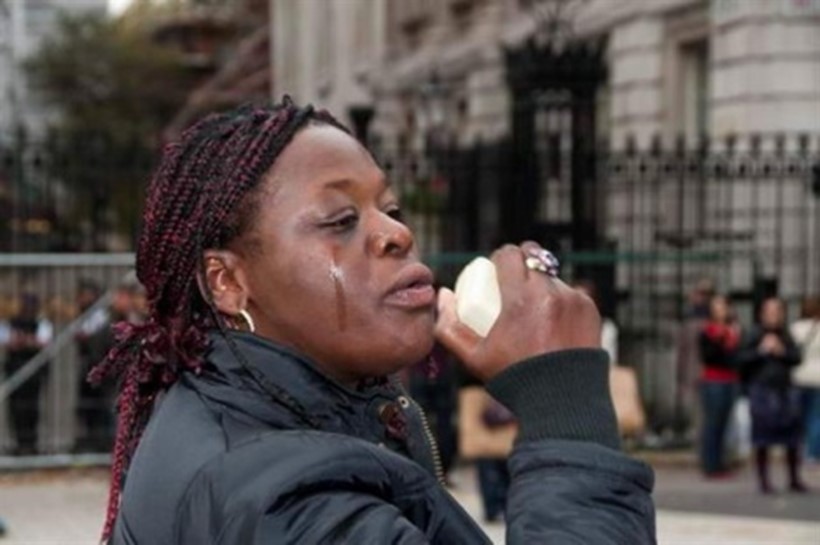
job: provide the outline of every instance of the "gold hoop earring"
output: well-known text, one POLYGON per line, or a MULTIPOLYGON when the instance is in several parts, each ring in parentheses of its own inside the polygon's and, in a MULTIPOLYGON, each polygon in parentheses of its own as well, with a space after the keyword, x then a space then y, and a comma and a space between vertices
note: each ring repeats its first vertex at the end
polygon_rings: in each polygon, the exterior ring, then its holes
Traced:
POLYGON ((255 325, 253 320, 250 314, 244 308, 238 312, 238 316, 242 317, 246 323, 249 332, 254 333, 255 331, 255 325))

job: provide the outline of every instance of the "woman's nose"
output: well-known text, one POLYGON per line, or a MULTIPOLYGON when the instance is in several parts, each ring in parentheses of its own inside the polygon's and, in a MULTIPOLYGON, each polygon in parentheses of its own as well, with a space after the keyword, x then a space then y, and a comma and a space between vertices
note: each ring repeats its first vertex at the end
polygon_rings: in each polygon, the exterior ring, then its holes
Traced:
POLYGON ((387 256, 389 255, 403 257, 414 247, 414 237, 411 231, 407 225, 391 217, 385 215, 377 227, 371 234, 369 240, 372 251, 378 256, 387 256))

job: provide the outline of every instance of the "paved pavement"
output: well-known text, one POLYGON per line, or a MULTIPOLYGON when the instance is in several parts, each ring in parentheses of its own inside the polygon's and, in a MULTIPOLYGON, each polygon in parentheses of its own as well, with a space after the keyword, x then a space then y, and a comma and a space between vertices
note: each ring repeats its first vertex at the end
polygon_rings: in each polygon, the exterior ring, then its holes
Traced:
MULTIPOLYGON (((786 469, 779 464, 771 468, 773 486, 779 489, 778 493, 771 495, 758 494, 756 480, 751 467, 745 468, 729 479, 706 481, 691 470, 680 468, 657 471, 654 498, 658 509, 671 511, 725 515, 812 522, 820 522, 820 467, 816 466, 803 472, 806 480, 816 492, 808 494, 797 494, 786 492, 786 469)), ((820 545, 820 536, 815 544, 820 545)))
POLYGON ((780 466, 772 466, 772 482, 781 490, 777 494, 764 496, 758 493, 755 477, 750 466, 740 470, 729 480, 707 481, 691 468, 668 468, 656 469, 655 503, 658 510, 658 542, 667 545, 820 545, 820 467, 804 468, 804 478, 813 490, 810 494, 794 494, 785 492, 785 469, 780 466))
MULTIPOLYGON (((757 496, 750 473, 746 470, 730 481, 706 482, 690 470, 683 468, 663 468, 657 470, 656 502, 658 506, 658 543, 668 545, 820 545, 820 468, 807 473, 807 479, 817 492, 804 496, 782 494, 765 498, 757 496)), ((9 535, 0 541, 0 545, 73 545, 97 543, 104 511, 107 486, 107 472, 100 470, 75 470, 69 471, 0 475, 0 513, 6 520, 10 529, 9 535)), ((473 470, 464 467, 453 475, 454 487, 453 494, 473 516, 480 517, 480 501, 476 492, 473 470)), ((484 525, 494 544, 504 544, 504 528, 502 524, 484 525)))
POLYGON ((92 471, 58 472, 39 472, 35 474, 10 474, 0 476, 0 514, 6 522, 9 532, 5 538, 0 538, 0 545, 89 545, 98 543, 104 511, 107 491, 107 472, 96 470, 92 471))

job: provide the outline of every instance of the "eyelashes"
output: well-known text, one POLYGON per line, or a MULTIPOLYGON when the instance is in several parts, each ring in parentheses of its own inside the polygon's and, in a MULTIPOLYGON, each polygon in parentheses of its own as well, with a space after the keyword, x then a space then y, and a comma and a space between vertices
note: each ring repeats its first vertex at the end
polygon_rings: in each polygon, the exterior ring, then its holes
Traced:
POLYGON ((348 213, 336 219, 323 223, 323 226, 338 232, 343 232, 351 230, 358 224, 358 215, 354 213, 348 213))
POLYGON ((405 218, 403 213, 401 209, 397 207, 385 211, 387 215, 396 221, 403 224, 405 223, 405 218))
MULTIPOLYGON (((321 227, 329 229, 335 232, 342 233, 348 232, 354 230, 359 224, 360 217, 358 212, 349 211, 338 217, 329 220, 322 223, 321 227)), ((405 224, 405 218, 401 208, 395 207, 382 212, 395 221, 405 224)))

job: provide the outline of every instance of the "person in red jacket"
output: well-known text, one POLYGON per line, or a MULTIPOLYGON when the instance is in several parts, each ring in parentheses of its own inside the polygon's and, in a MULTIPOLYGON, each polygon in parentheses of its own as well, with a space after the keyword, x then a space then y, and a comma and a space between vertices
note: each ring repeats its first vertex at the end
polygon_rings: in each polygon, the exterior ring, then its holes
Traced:
POLYGON ((700 385, 700 392, 703 420, 701 428, 700 457, 701 469, 707 477, 714 478, 726 476, 728 470, 724 454, 724 438, 733 407, 739 392, 739 378, 735 366, 735 357, 740 341, 741 333, 729 301, 725 296, 717 295, 711 299, 709 317, 702 327, 699 338, 702 366, 700 385))

